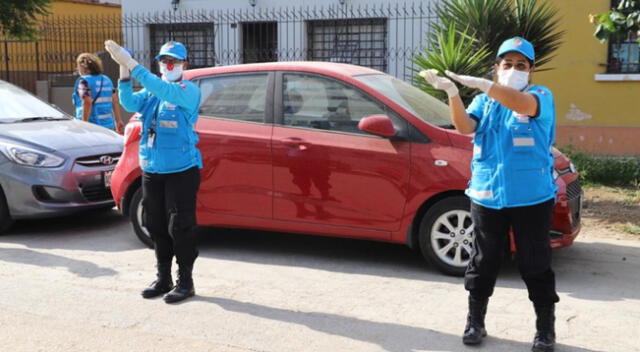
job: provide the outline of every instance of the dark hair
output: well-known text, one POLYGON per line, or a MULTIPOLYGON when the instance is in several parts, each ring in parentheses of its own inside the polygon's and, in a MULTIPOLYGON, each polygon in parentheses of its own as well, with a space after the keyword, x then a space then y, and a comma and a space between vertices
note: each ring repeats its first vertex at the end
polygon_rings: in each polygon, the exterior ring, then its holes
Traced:
POLYGON ((101 59, 95 55, 90 53, 80 53, 77 58, 76 61, 79 66, 85 69, 88 73, 93 75, 97 74, 101 74, 103 71, 103 67, 101 59))

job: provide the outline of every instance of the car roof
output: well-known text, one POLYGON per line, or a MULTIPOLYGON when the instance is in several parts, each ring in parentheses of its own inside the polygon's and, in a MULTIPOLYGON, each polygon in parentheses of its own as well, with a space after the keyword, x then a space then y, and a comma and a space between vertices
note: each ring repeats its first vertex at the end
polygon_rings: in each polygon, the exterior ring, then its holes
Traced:
POLYGON ((260 71, 273 71, 277 70, 292 71, 303 71, 315 73, 320 73, 347 76, 352 76, 366 74, 385 74, 383 72, 369 68, 350 64, 329 62, 309 61, 293 61, 289 62, 274 62, 264 63, 244 64, 195 69, 186 71, 185 75, 187 79, 194 77, 219 74, 260 71))

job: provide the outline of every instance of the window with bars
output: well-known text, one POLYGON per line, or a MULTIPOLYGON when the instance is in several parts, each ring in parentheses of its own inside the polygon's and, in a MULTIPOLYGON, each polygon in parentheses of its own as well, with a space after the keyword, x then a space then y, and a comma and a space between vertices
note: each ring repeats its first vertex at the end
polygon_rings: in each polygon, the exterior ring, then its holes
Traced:
MULTIPOLYGON (((638 37, 637 32, 633 32, 628 35, 626 39, 618 42, 609 41, 609 50, 607 66, 607 73, 640 73, 640 46, 637 41, 638 37)), ((612 0, 611 3, 612 9, 618 6, 621 0, 612 0)))
POLYGON ((158 53, 162 45, 168 41, 173 40, 183 43, 187 48, 189 63, 189 68, 195 68, 210 67, 215 65, 214 40, 214 23, 174 23, 172 24, 154 24, 150 25, 150 35, 151 63, 150 67, 156 72, 158 66, 153 64, 155 53, 158 53))
POLYGON ((362 19, 314 20, 307 22, 308 44, 308 58, 311 60, 349 63, 368 67, 386 72, 387 68, 387 18, 367 18, 362 19))

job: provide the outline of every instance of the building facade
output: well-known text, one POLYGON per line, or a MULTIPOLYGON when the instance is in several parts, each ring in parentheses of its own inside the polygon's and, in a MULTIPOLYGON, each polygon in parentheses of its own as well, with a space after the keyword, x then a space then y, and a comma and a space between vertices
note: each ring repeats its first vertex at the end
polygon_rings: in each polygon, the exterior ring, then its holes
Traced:
POLYGON ((578 150, 597 155, 640 156, 640 62, 638 53, 640 48, 633 36, 619 45, 599 43, 594 37, 595 26, 589 22, 589 15, 606 11, 618 2, 608 0, 565 0, 552 2, 558 10, 558 16, 561 20, 560 25, 565 32, 563 43, 556 53, 557 55, 549 65, 553 70, 535 73, 533 77, 534 81, 550 87, 556 99, 557 123, 557 144, 561 146, 570 146, 578 150))
POLYGON ((427 45, 427 39, 437 0, 402 1, 398 0, 375 1, 369 0, 327 0, 321 1, 299 0, 228 0, 207 1, 196 0, 123 0, 124 43, 140 61, 151 64, 153 55, 165 41, 172 39, 185 42, 190 51, 190 67, 199 67, 271 61, 293 61, 304 60, 345 62, 374 68, 407 80, 414 76, 413 55, 427 45))
POLYGON ((36 41, 16 40, 0 37, 0 78, 19 85, 28 90, 36 92, 36 80, 46 80, 50 75, 66 73, 71 74, 75 69, 75 57, 82 52, 98 52, 104 50, 104 40, 114 37, 121 38, 121 27, 120 23, 121 11, 120 5, 109 3, 100 3, 96 1, 66 0, 53 0, 49 9, 50 14, 38 19, 37 24, 41 32, 36 41), (103 30, 104 22, 112 23, 107 32, 103 30))

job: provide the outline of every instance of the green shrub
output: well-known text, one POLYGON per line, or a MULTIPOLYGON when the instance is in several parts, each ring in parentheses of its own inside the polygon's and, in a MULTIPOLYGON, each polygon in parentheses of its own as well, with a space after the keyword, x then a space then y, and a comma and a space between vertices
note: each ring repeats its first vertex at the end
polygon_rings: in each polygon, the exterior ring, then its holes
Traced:
POLYGON ((612 157, 594 156, 583 153, 570 148, 566 148, 561 151, 571 159, 580 174, 580 178, 583 183, 593 183, 614 186, 627 186, 640 188, 640 158, 636 157, 612 157))

